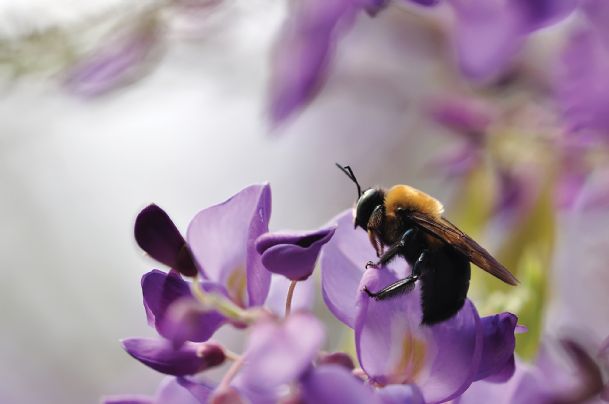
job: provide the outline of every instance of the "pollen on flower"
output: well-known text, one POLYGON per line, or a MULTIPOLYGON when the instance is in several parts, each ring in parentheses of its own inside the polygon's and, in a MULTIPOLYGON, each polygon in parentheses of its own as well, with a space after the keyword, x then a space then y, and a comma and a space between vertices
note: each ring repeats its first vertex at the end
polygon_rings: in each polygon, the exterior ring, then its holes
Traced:
POLYGON ((421 372, 424 366, 427 353, 427 347, 425 341, 416 337, 412 333, 408 332, 402 339, 402 346, 400 359, 397 364, 394 371, 394 377, 400 379, 394 381, 398 383, 413 383, 421 372))
POLYGON ((227 280, 227 289, 232 299, 241 307, 246 307, 247 299, 247 280, 246 273, 245 269, 239 267, 232 271, 227 280))

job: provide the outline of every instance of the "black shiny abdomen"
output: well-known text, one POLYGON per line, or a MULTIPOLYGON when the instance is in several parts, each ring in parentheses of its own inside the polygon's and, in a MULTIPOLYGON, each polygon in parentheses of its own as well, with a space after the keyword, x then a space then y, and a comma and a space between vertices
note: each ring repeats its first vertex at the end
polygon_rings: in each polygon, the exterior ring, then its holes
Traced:
POLYGON ((423 265, 420 278, 422 295, 421 300, 423 315, 422 323, 429 325, 437 323, 451 318, 463 307, 468 291, 471 273, 471 267, 468 259, 449 245, 445 244, 439 248, 430 250, 423 265))

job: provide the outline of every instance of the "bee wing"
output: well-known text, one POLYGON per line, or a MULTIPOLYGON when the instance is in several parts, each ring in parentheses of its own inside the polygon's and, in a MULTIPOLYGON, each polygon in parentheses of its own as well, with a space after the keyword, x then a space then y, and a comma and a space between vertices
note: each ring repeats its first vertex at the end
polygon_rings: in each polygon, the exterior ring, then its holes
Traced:
POLYGON ((433 235, 445 241, 467 257, 472 263, 489 273, 510 285, 517 285, 518 281, 513 274, 500 263, 486 250, 470 237, 445 218, 438 219, 420 212, 409 212, 408 217, 417 224, 433 235))

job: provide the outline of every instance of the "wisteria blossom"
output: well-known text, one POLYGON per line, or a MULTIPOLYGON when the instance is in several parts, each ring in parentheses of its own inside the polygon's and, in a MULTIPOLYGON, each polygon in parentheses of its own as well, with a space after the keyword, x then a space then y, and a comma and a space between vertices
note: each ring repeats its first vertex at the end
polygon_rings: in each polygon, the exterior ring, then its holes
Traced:
POLYGON ((517 318, 510 313, 480 318, 473 304, 468 300, 456 316, 440 324, 428 327, 421 325, 420 292, 418 288, 406 294, 389 300, 373 301, 363 292, 364 285, 374 290, 392 283, 399 277, 404 277, 407 265, 403 262, 391 270, 387 268, 362 270, 362 264, 370 260, 375 254, 365 232, 354 230, 352 212, 348 211, 337 217, 337 229, 333 238, 324 248, 321 260, 323 297, 328 307, 337 318, 355 331, 356 347, 359 362, 371 383, 383 386, 408 383, 416 384, 426 402, 431 403, 447 401, 459 396, 475 381, 490 377, 510 378, 513 367, 514 331, 517 324, 517 318))
MULTIPOLYGON (((365 270, 361 264, 374 252, 364 233, 353 229, 351 213, 342 214, 331 226, 305 233, 269 233, 270 189, 268 185, 254 185, 246 188, 222 204, 205 209, 195 216, 184 239, 167 214, 153 204, 139 214, 134 226, 137 243, 154 258, 172 268, 168 274, 155 269, 143 277, 144 303, 149 321, 164 339, 129 338, 122 341, 124 349, 143 364, 159 372, 176 377, 171 385, 181 386, 200 402, 278 402, 282 400, 309 402, 400 403, 410 404, 442 402, 460 396, 474 381, 483 379, 506 380, 513 374, 516 316, 507 313, 481 318, 469 300, 460 312, 450 320, 431 327, 422 326, 419 290, 387 302, 376 302, 361 292, 364 286, 377 287, 396 279, 397 273, 404 273, 406 265, 395 271, 386 268, 365 270), (312 275, 320 250, 323 255, 321 266, 324 298, 331 312, 355 331, 358 369, 350 356, 344 352, 324 353, 325 327, 307 308, 291 310, 294 288, 312 275), (285 297, 285 312, 277 314, 248 297, 257 291, 248 287, 248 271, 261 271, 254 280, 264 279, 267 286, 272 272, 291 281, 285 297), (248 328, 248 339, 241 355, 230 351, 217 342, 208 341, 224 322, 248 328), (220 381, 197 377, 227 361, 233 363, 220 381), (235 288, 223 271, 239 271, 245 285, 235 288), (193 278, 192 282, 184 281, 183 276, 193 278)), ((129 402, 119 396, 105 402, 129 402)), ((144 398, 145 402, 155 402, 156 398, 144 398)))

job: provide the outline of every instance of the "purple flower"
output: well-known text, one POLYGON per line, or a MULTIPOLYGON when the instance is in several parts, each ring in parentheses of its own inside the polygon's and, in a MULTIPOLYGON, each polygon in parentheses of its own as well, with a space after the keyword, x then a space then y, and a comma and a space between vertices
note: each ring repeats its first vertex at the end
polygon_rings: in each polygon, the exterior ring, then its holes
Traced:
POLYGON ((316 367, 313 363, 318 354, 324 339, 324 331, 321 323, 310 314, 302 312, 287 317, 283 323, 270 319, 255 325, 249 338, 245 355, 245 365, 234 385, 237 390, 250 399, 256 396, 264 397, 272 403, 286 399, 298 402, 324 403, 337 402, 370 404, 393 403, 417 404, 422 402, 417 390, 410 386, 400 386, 395 389, 376 389, 353 375, 348 366, 343 365, 346 354, 336 353, 332 356, 344 358, 336 362, 319 363, 316 367), (281 386, 298 384, 298 389, 286 397, 281 386))
POLYGON ((167 340, 140 338, 130 338, 122 341, 123 348, 133 357, 153 369, 165 374, 177 376, 192 375, 222 364, 226 358, 223 349, 219 345, 212 343, 197 344, 191 343, 186 343, 176 349, 167 340))
POLYGON ((274 320, 262 321, 256 324, 251 331, 245 352, 247 361, 241 375, 243 384, 259 390, 271 390, 298 379, 312 363, 325 339, 325 334, 323 326, 314 316, 305 312, 297 312, 287 317, 283 323, 274 320))
MULTIPOLYGON (((167 215, 155 205, 145 208, 136 221, 136 240, 151 256, 166 264, 179 268, 184 273, 190 274, 193 267, 197 268, 201 278, 200 287, 207 292, 212 292, 231 300, 239 307, 244 308, 261 305, 266 299, 269 290, 271 274, 263 267, 259 254, 255 250, 255 239, 267 232, 271 209, 270 187, 266 185, 255 185, 246 188, 225 202, 200 211, 190 223, 186 243, 167 215), (190 263, 194 257, 194 265, 190 263)), ((205 341, 227 320, 219 313, 202 306, 191 293, 191 285, 174 272, 167 274, 155 270, 145 275, 142 280, 142 287, 148 320, 162 336, 172 339, 178 345, 184 341, 205 341)))
POLYGON ((376 255, 365 233, 353 229, 352 212, 344 213, 337 218, 337 227, 334 238, 323 248, 321 262, 323 297, 328 307, 337 318, 354 329, 359 362, 371 381, 379 385, 404 384, 416 384, 427 403, 440 402, 452 399, 463 393, 473 381, 505 372, 512 359, 514 348, 514 329, 516 325, 516 316, 506 313, 481 319, 472 303, 468 301, 457 315, 446 321, 430 327, 421 326, 420 290, 416 288, 407 294, 383 301, 373 301, 362 291, 365 286, 374 290, 405 276, 406 264, 402 261, 390 268, 363 270, 366 262, 376 255))
POLYGON ((143 73, 147 62, 151 61, 152 57, 159 47, 159 30, 155 23, 149 21, 140 24, 135 29, 124 31, 111 41, 84 58, 69 71, 65 80, 65 85, 69 91, 82 96, 89 97, 97 96, 129 83, 143 73))
MULTIPOLYGON (((173 341, 177 346, 185 341, 203 342, 209 339, 227 320, 219 313, 215 311, 210 311, 200 305, 192 294, 189 283, 183 280, 179 275, 173 271, 167 274, 158 270, 154 270, 142 276, 142 288, 148 323, 156 328, 160 335, 173 341)), ((201 285, 202 289, 211 292, 226 293, 223 288, 213 282, 203 281, 201 285)))
POLYGON ((256 249, 261 256, 262 264, 271 272, 283 275, 293 281, 298 281, 305 280, 312 274, 317 258, 322 246, 329 241, 334 233, 334 228, 324 228, 314 232, 298 233, 267 233, 259 237, 256 242, 256 249))
POLYGON ((224 287, 233 301, 241 307, 249 307, 263 304, 268 293, 271 275, 263 266, 259 255, 255 249, 255 240, 262 234, 267 232, 271 213, 271 192, 269 184, 249 186, 223 203, 204 209, 195 216, 188 227, 187 240, 203 277, 224 287))
POLYGON ((598 31, 588 27, 579 29, 572 34, 562 52, 560 60, 557 66, 556 83, 557 100, 570 131, 575 132, 596 132, 606 135, 609 131, 609 79, 606 74, 609 64, 609 41, 605 42, 598 31))
POLYGON ((526 35, 540 28, 557 22, 566 17, 576 6, 576 0, 448 0, 454 11, 455 18, 453 38, 460 68, 467 77, 474 80, 484 81, 496 77, 504 71, 524 42, 526 35))
POLYGON ((488 104, 474 99, 463 97, 459 98, 449 97, 442 99, 436 100, 429 106, 429 115, 434 121, 448 129, 450 134, 456 135, 464 141, 458 149, 436 159, 432 165, 441 169, 450 176, 463 176, 481 164, 488 133, 488 128, 497 117, 488 104))
POLYGON ((349 25, 358 9, 358 0, 297 0, 290 3, 289 16, 279 34, 272 59, 272 79, 270 91, 270 115, 272 123, 281 123, 306 104, 314 97, 325 80, 330 62, 333 56, 336 43, 342 29, 349 25))
POLYGON ((518 403, 579 403, 586 402, 599 394, 604 388, 598 361, 586 352, 582 346, 571 340, 565 340, 562 344, 563 349, 562 356, 551 352, 543 346, 534 365, 530 366, 520 361, 516 361, 514 376, 505 383, 496 383, 489 381, 480 381, 473 384, 462 396, 455 400, 455 404, 464 404, 486 402, 499 404, 518 403))

